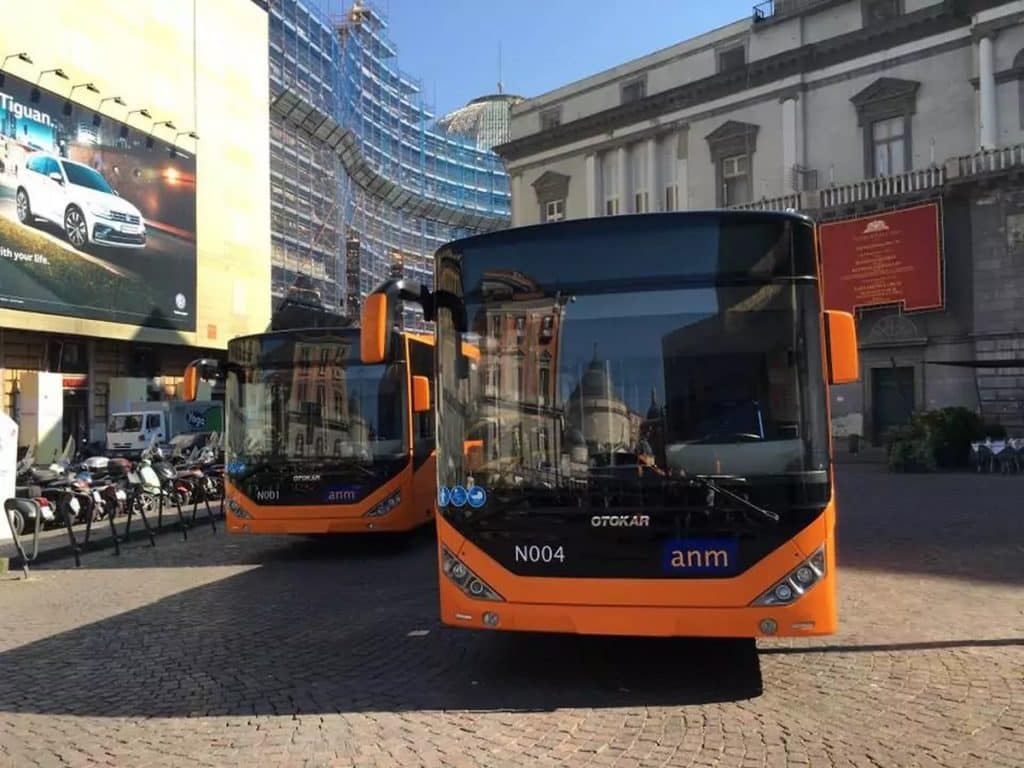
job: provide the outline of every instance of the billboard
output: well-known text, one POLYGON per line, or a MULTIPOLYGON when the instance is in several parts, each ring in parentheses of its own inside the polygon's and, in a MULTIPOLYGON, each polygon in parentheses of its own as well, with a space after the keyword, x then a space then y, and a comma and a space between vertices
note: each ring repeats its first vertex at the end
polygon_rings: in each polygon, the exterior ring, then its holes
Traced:
POLYGON ((0 307, 149 327, 194 331, 196 327, 196 164, 194 155, 8 73, 0 90, 0 307))
POLYGON ((890 212, 822 224, 819 229, 825 308, 852 312, 858 308, 899 304, 907 312, 940 308, 944 307, 940 213, 938 203, 930 203, 890 212))

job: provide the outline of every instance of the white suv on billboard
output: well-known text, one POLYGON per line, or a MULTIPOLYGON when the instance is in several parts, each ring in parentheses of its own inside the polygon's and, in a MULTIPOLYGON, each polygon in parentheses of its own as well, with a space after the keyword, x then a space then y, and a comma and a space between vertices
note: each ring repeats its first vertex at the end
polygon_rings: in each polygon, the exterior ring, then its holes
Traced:
POLYGON ((19 171, 16 198, 17 217, 21 223, 29 225, 38 217, 61 226, 68 240, 75 248, 83 249, 90 245, 132 248, 143 248, 146 244, 146 225, 139 209, 119 196, 100 173, 86 165, 45 153, 33 153, 19 171))

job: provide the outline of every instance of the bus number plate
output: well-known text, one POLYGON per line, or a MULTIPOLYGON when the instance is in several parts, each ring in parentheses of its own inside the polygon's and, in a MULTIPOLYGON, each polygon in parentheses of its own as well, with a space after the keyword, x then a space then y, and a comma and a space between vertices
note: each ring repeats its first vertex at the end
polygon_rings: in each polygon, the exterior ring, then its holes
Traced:
POLYGON ((280 495, 278 490, 274 489, 260 489, 256 491, 256 499, 261 502, 278 500, 280 495))
POLYGON ((565 559, 564 551, 562 546, 538 545, 516 545, 514 555, 515 562, 536 563, 547 563, 556 562, 564 563, 565 559))

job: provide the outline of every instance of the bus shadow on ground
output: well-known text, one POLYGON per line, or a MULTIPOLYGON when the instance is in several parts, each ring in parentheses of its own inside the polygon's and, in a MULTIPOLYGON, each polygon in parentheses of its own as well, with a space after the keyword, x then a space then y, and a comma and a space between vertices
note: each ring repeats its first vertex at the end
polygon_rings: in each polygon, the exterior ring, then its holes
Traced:
POLYGON ((297 568, 276 562, 0 653, 0 711, 111 717, 152 717, 282 715, 433 710, 546 711, 563 708, 668 706, 742 700, 760 696, 763 684, 754 641, 648 639, 536 635, 445 629, 437 625, 437 586, 424 568, 407 558, 353 570, 329 558, 297 568))

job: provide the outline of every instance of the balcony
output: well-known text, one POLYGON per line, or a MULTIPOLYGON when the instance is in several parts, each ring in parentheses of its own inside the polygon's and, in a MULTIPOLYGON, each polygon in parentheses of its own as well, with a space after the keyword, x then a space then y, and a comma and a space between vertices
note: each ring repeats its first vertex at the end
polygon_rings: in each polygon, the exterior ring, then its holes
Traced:
POLYGON ((730 207, 737 210, 796 211, 812 214, 833 212, 838 209, 869 203, 890 202, 897 198, 912 197, 925 197, 939 194, 949 184, 968 182, 1015 171, 1024 171, 1024 143, 990 150, 982 150, 972 154, 951 158, 942 165, 909 171, 901 174, 862 180, 841 184, 831 184, 827 187, 762 199, 730 207))
POLYGON ((799 15, 818 8, 836 4, 846 0, 766 0, 754 4, 753 9, 753 20, 755 24, 763 22, 773 22, 799 15))

